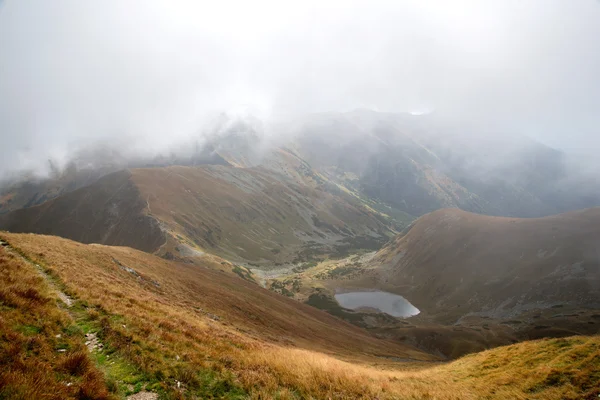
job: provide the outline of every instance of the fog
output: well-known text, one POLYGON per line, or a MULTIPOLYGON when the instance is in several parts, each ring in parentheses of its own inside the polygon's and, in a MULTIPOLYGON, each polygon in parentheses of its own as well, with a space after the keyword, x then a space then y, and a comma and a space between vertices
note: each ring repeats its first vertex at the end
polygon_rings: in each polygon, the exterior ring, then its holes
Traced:
MULTIPOLYGON (((436 113, 456 121, 466 121, 530 136, 553 147, 576 154, 593 154, 600 146, 600 44, 600 4, 597 0, 411 1, 318 1, 284 2, 259 0, 250 2, 149 1, 7 0, 0 2, 0 175, 21 169, 46 170, 50 158, 60 165, 81 149, 98 144, 115 147, 124 154, 157 153, 179 147, 186 139, 202 136, 223 110, 234 115, 251 113, 271 128, 274 123, 309 113, 364 108, 387 112, 436 113)), ((268 134, 279 134, 273 127, 268 134)))

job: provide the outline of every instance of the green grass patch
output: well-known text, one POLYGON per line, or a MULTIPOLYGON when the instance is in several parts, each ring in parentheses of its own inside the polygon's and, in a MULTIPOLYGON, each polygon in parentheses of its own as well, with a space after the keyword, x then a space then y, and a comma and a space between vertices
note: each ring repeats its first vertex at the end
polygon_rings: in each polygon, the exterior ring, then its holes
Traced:
POLYGON ((319 309, 323 310, 335 316, 362 327, 364 325, 362 313, 358 313, 342 308, 334 299, 322 293, 315 293, 311 295, 305 303, 319 309))
MULTIPOLYGON (((101 371, 105 374, 107 381, 111 383, 112 388, 117 394, 125 396, 139 392, 144 387, 159 383, 156 379, 151 379, 132 363, 121 355, 108 341, 102 340, 104 348, 100 351, 96 350, 92 351, 90 355, 101 371), (130 385, 135 385, 134 390, 130 390, 130 385), (139 390, 135 391, 136 386, 139 386, 139 390)), ((75 325, 68 328, 73 332, 78 331, 83 334, 96 333, 101 338, 102 328, 101 316, 114 323, 123 323, 124 317, 117 315, 106 315, 104 312, 85 306, 83 302, 77 301, 70 310, 75 320, 75 325)))
POLYGON ((236 274, 243 279, 251 282, 256 283, 255 279, 253 278, 252 273, 249 269, 241 267, 238 265, 234 265, 232 271, 236 274))
POLYGON ((27 336, 34 336, 40 334, 42 330, 42 328, 34 325, 20 325, 15 327, 15 330, 27 336))

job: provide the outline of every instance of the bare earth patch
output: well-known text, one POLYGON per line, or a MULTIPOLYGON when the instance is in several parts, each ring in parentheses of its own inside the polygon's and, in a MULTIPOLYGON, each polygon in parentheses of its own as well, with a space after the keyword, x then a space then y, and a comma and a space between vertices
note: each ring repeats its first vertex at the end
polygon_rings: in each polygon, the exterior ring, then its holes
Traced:
POLYGON ((158 394, 151 392, 146 392, 142 391, 127 397, 127 400, 157 400, 158 398, 158 394))

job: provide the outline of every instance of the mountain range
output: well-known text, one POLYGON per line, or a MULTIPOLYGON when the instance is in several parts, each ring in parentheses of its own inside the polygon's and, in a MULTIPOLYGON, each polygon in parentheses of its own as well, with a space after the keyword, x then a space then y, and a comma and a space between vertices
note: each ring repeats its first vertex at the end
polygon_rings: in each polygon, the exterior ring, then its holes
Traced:
POLYGON ((62 169, 53 166, 47 179, 26 174, 5 182, 0 190, 0 262, 3 270, 0 306, 8 313, 0 321, 1 342, 0 357, 11 367, 0 373, 0 398, 40 398, 45 391, 32 383, 42 380, 62 398, 116 398, 141 394, 169 398, 392 398, 550 398, 596 398, 600 382, 597 374, 600 291, 600 191, 591 175, 576 169, 567 155, 521 135, 447 120, 434 113, 420 116, 359 110, 353 112, 312 114, 268 128, 255 117, 232 119, 224 114, 180 153, 125 158, 109 147, 81 152, 62 169), (419 315, 391 315, 383 305, 341 306, 340 294, 379 293, 403 298, 419 315), (31 347, 40 357, 30 359, 31 347))

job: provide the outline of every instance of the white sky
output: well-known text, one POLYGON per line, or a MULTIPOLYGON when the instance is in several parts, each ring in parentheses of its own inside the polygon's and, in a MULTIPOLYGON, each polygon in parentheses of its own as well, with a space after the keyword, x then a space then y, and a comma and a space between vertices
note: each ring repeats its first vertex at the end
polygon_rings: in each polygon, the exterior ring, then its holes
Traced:
POLYGON ((0 170, 43 166, 49 157, 61 159, 83 144, 111 141, 132 149, 158 150, 178 139, 199 132, 206 114, 246 104, 265 118, 323 111, 345 111, 360 107, 396 112, 430 109, 453 118, 480 121, 537 138, 553 146, 577 152, 600 149, 600 4, 597 0, 319 1, 256 1, 60 0, 0 0, 0 170))

